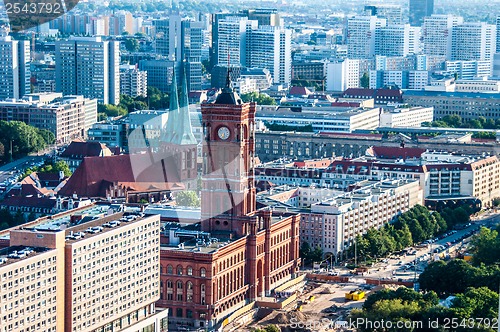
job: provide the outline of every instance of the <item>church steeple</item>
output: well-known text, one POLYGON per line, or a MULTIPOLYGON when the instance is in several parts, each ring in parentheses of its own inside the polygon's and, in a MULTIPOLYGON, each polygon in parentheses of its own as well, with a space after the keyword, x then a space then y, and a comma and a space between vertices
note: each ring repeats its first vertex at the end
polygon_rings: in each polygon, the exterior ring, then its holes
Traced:
POLYGON ((184 64, 183 69, 182 84, 180 93, 179 104, 179 109, 177 121, 175 134, 172 143, 179 145, 197 145, 197 141, 193 133, 191 123, 189 108, 189 102, 186 72, 186 64, 184 64))
POLYGON ((172 143, 175 136, 175 133, 178 127, 179 103, 178 96, 176 72, 174 63, 171 85, 170 100, 170 105, 168 115, 167 123, 165 128, 165 132, 162 141, 168 143, 172 143))

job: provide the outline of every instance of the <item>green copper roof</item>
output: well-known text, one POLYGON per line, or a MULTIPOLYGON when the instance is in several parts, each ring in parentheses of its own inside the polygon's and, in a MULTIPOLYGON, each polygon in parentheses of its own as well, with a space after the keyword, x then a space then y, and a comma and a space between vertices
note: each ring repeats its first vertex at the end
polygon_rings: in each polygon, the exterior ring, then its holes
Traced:
POLYGON ((177 95, 177 82, 174 67, 174 75, 172 81, 172 86, 170 100, 170 110, 165 131, 164 140, 166 143, 170 143, 178 145, 197 145, 197 142, 192 130, 189 111, 189 107, 188 92, 186 74, 186 70, 184 67, 180 96, 177 95))
POLYGON ((167 123, 164 129, 164 132, 162 136, 162 141, 169 143, 171 143, 174 136, 176 125, 178 117, 179 107, 176 72, 174 64, 173 69, 170 97, 170 105, 168 115, 167 123))

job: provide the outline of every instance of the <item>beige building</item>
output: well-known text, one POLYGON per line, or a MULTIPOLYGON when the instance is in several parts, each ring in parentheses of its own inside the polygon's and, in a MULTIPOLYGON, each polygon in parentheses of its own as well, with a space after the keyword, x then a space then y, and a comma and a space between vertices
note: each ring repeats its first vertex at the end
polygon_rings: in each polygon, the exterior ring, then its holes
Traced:
POLYGON ((67 96, 63 97, 61 93, 42 93, 38 94, 28 94, 21 100, 10 100, 0 101, 0 120, 9 121, 21 121, 38 128, 51 131, 55 136, 57 143, 68 143, 77 138, 86 136, 86 132, 93 124, 97 122, 97 100, 85 98, 82 96, 67 96))
POLYGON ((156 312, 155 303, 159 299, 160 279, 159 274, 160 224, 159 215, 143 217, 137 214, 118 212, 64 229, 54 228, 55 224, 51 224, 11 231, 10 236, 10 247, 3 249, 10 254, 0 256, 0 304, 0 331, 120 331, 135 332, 144 331, 161 332, 167 329, 167 310, 156 312))
POLYGON ((366 181, 364 186, 357 190, 334 197, 317 204, 312 205, 310 214, 303 214, 301 221, 301 241, 319 244, 324 252, 336 255, 347 249, 353 242, 356 236, 363 234, 370 228, 379 228, 392 221, 400 214, 405 212, 417 204, 423 204, 423 192, 419 185, 418 181, 410 180, 386 180, 384 181, 366 181))

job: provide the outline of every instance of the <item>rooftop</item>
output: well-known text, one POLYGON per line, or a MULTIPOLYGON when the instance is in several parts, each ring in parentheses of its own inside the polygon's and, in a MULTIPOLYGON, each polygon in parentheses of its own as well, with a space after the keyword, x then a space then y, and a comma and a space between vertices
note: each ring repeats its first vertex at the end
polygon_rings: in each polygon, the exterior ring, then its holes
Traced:
POLYGON ((53 249, 37 247, 18 246, 9 247, 0 249, 0 269, 6 266, 26 259, 31 258, 45 252, 52 250, 53 249))

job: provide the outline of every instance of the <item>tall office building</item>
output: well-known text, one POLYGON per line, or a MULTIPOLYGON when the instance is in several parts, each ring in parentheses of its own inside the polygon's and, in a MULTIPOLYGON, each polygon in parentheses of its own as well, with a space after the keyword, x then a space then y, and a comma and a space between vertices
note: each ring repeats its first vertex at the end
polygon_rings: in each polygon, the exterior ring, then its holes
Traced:
POLYGON ((282 84, 289 84, 291 81, 291 30, 273 26, 261 26, 256 29, 247 32, 246 40, 247 44, 246 49, 246 62, 243 64, 250 68, 264 68, 269 70, 273 79, 273 83, 282 84))
POLYGON ((394 25, 377 28, 375 34, 375 55, 404 57, 410 54, 415 54, 419 53, 420 47, 420 27, 413 27, 408 24, 404 25, 394 25))
POLYGON ((282 18, 280 16, 277 9, 258 8, 260 9, 254 9, 244 10, 240 11, 250 20, 257 20, 259 25, 274 26, 283 26, 284 23, 282 18))
POLYGON ((365 59, 372 58, 375 54, 375 32, 377 28, 386 27, 386 19, 381 19, 374 16, 356 16, 348 19, 347 24, 347 34, 348 58, 355 59, 365 59))
POLYGON ((167 56, 169 60, 178 61, 182 60, 181 45, 181 23, 182 21, 180 15, 170 15, 168 19, 164 19, 152 21, 155 28, 155 32, 156 34, 154 42, 155 48, 157 53, 161 55, 167 56))
POLYGON ((365 15, 370 16, 376 16, 380 18, 383 18, 387 20, 387 25, 398 25, 403 24, 402 15, 402 9, 400 5, 377 4, 375 5, 367 5, 364 7, 365 15))
POLYGON ((326 68, 326 85, 328 91, 344 91, 350 88, 358 88, 360 83, 360 67, 359 60, 344 59, 343 61, 339 62, 332 62, 327 64, 326 68))
MULTIPOLYGON (((234 17, 242 19, 244 18, 247 19, 246 15, 242 13, 218 13, 212 15, 211 34, 212 47, 210 49, 210 55, 211 63, 215 65, 219 64, 219 30, 220 22, 224 21, 230 17, 234 17)), ((225 64, 227 64, 227 54, 226 56, 226 60, 225 64)))
POLYGON ((500 53, 500 16, 498 16, 496 20, 496 53, 500 53))
POLYGON ((201 89, 202 67, 201 61, 203 41, 203 23, 185 20, 182 20, 179 15, 172 15, 167 19, 158 20, 152 21, 156 31, 155 44, 156 52, 166 57, 171 61, 175 61, 179 62, 185 61, 188 63, 187 68, 188 90, 192 91, 201 89))
POLYGON ((30 42, 26 40, 13 40, 12 37, 6 35, 0 36, 0 76, 3 82, 0 85, 0 100, 8 98, 20 98, 30 92, 30 42))
POLYGON ((425 18, 422 29, 423 51, 424 54, 430 56, 442 56, 447 58, 445 59, 451 59, 452 41, 452 35, 453 27, 463 23, 463 18, 451 15, 434 15, 425 18))
POLYGON ((120 100, 120 82, 119 65, 120 61, 119 42, 103 40, 102 37, 72 37, 68 40, 60 41, 56 42, 56 91, 61 92, 65 95, 82 95, 88 98, 96 98, 100 103, 107 104, 118 104, 120 100))
POLYGON ((493 55, 496 51, 496 26, 487 24, 483 22, 476 22, 474 23, 465 23, 454 27, 452 31, 452 43, 451 60, 462 60, 466 61, 477 60, 493 60, 493 55))
POLYGON ((243 66, 246 62, 247 32, 250 30, 254 30, 258 28, 258 21, 254 20, 249 20, 245 17, 231 16, 221 20, 218 22, 217 43, 212 46, 217 48, 216 52, 217 56, 215 64, 220 65, 227 65, 229 61, 229 66, 243 66))
POLYGON ((431 16, 434 11, 434 0, 409 0, 409 21, 410 25, 415 26, 421 26, 424 20, 424 17, 431 16))

